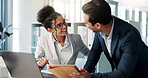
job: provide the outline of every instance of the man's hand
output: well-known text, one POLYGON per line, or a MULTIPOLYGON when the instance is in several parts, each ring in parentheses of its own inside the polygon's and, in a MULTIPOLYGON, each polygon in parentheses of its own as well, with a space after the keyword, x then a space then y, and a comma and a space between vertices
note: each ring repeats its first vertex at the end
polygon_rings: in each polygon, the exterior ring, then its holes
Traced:
POLYGON ((87 71, 84 69, 80 69, 78 73, 74 72, 71 74, 69 75, 73 78, 91 78, 91 74, 87 71))
POLYGON ((46 64, 50 64, 49 63, 48 61, 50 60, 48 60, 44 57, 42 57, 37 63, 39 67, 43 67, 44 68, 46 64))

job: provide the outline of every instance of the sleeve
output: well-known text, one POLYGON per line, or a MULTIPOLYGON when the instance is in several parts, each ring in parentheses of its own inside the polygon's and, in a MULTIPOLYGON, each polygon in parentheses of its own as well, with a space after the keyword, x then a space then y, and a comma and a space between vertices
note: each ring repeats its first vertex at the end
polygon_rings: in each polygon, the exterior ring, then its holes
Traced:
POLYGON ((93 40, 93 45, 89 54, 86 64, 84 65, 84 69, 86 69, 90 74, 92 71, 95 67, 99 60, 100 56, 102 52, 102 49, 98 38, 97 33, 95 33, 94 42, 93 40))
POLYGON ((92 78, 130 78, 131 74, 133 71, 136 64, 139 52, 139 50, 141 42, 141 38, 139 33, 137 32, 130 31, 132 32, 128 32, 128 33, 122 41, 123 41, 122 45, 121 46, 122 55, 116 70, 112 72, 104 73, 94 73, 92 74, 92 78))
POLYGON ((42 38, 39 37, 38 40, 36 49, 35 53, 35 57, 37 61, 44 56, 45 56, 45 52, 44 51, 42 41, 41 43, 42 38))
POLYGON ((79 43, 78 47, 79 45, 79 50, 83 55, 88 56, 88 55, 90 51, 87 47, 83 42, 80 35, 78 35, 78 39, 76 41, 78 45, 79 43))

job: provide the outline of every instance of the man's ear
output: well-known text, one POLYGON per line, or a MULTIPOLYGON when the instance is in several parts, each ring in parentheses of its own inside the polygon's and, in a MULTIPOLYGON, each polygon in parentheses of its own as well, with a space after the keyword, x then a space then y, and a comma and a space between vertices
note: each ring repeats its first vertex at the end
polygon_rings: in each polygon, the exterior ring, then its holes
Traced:
POLYGON ((52 29, 48 28, 47 30, 51 33, 52 33, 52 29))
POLYGON ((102 26, 100 23, 96 23, 94 26, 95 28, 100 29, 101 29, 101 25, 102 26))

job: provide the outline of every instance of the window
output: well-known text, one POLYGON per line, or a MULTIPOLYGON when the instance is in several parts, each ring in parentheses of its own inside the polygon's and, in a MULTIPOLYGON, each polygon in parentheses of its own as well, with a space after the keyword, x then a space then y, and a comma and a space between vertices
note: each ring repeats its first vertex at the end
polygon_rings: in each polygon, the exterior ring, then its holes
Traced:
POLYGON ((142 17, 141 24, 141 36, 144 42, 146 43, 146 12, 142 12, 142 14, 141 19, 142 17))
POLYGON ((52 6, 53 6, 56 11, 62 14, 64 18, 68 19, 68 21, 83 21, 83 15, 82 8, 83 4, 87 2, 87 1, 91 1, 89 0, 50 0, 53 1, 49 4, 52 6))
POLYGON ((124 20, 128 20, 138 22, 139 24, 139 30, 143 41, 147 44, 148 44, 148 26, 146 25, 148 25, 147 21, 148 13, 147 11, 141 11, 137 8, 128 7, 130 8, 123 7, 119 7, 118 11, 119 9, 118 15, 120 16, 118 17, 124 20))
POLYGON ((112 13, 111 11, 112 15, 117 16, 118 16, 118 2, 116 1, 110 0, 106 0, 109 4, 111 8, 112 13))

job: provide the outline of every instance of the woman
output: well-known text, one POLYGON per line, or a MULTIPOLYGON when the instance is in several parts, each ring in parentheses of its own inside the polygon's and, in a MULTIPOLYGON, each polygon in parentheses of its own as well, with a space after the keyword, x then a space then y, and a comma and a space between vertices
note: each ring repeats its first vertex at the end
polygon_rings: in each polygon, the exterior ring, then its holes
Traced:
POLYGON ((67 30, 67 26, 66 21, 62 16, 62 15, 54 11, 54 9, 50 6, 44 6, 38 13, 38 15, 37 20, 41 23, 42 23, 46 30, 50 32, 50 33, 40 37, 38 40, 37 46, 35 54, 35 58, 39 60, 38 65, 39 67, 43 67, 47 64, 49 63, 50 65, 59 64, 65 65, 68 64, 75 64, 75 62, 79 52, 80 52, 84 55, 88 55, 89 53, 89 49, 86 47, 81 39, 80 35, 76 34, 68 34, 67 30), (43 57, 44 56, 46 57, 43 57))

